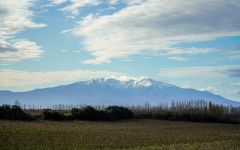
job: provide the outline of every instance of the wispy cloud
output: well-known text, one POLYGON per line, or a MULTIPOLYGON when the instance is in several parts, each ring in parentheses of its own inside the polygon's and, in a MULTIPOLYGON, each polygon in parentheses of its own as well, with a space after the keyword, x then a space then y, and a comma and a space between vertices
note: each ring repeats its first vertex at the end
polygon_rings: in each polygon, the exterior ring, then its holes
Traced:
MULTIPOLYGON (((223 0, 203 0, 187 1, 183 0, 173 1, 145 0, 147 1, 137 0, 135 1, 128 1, 129 5, 125 8, 111 15, 100 16, 96 15, 90 15, 84 18, 73 30, 73 34, 77 36, 84 37, 84 43, 86 46, 86 50, 90 52, 94 58, 90 60, 85 61, 85 63, 98 64, 108 62, 113 58, 118 57, 124 57, 140 53, 146 51, 150 51, 158 53, 165 53, 165 51, 169 51, 169 56, 177 50, 172 48, 175 44, 183 42, 202 41, 210 40, 227 36, 240 35, 240 17, 239 12, 240 8, 240 4, 238 0, 231 0, 227 1, 223 0)), ((183 49, 182 51, 185 55, 189 53, 198 52, 198 54, 210 52, 207 50, 198 51, 195 47, 190 51, 183 49)))
POLYGON ((167 58, 173 60, 178 61, 185 61, 189 60, 180 56, 171 56, 167 58))
POLYGON ((80 13, 79 9, 87 6, 91 6, 98 5, 100 2, 100 0, 71 0, 70 2, 71 4, 66 6, 61 9, 62 11, 66 11, 70 12, 74 15, 78 15, 80 13))
POLYGON ((52 0, 52 3, 55 4, 61 4, 66 2, 70 0, 52 0))
POLYGON ((123 75, 121 74, 116 72, 106 71, 100 71, 84 70, 80 70, 60 71, 39 71, 35 72, 18 70, 17 70, 4 69, 0 70, 0 81, 1 85, 0 86, 3 88, 9 89, 9 88, 17 90, 29 90, 35 88, 43 87, 48 85, 51 84, 56 85, 60 82, 62 84, 67 82, 71 82, 86 79, 114 76, 123 75))
POLYGON ((173 55, 190 55, 203 54, 211 52, 215 52, 218 50, 211 48, 194 48, 196 47, 188 48, 184 48, 170 47, 172 48, 168 47, 170 48, 165 48, 165 50, 166 54, 173 55))
MULTIPOLYGON (((81 9, 84 9, 86 7, 96 6, 101 4, 103 3, 107 4, 111 7, 118 4, 120 2, 130 4, 137 3, 137 1, 135 0, 128 1, 128 0, 96 0, 51 0, 53 5, 57 5, 65 3, 65 5, 59 10, 70 13, 73 15, 78 15, 81 11, 81 9)), ((70 17, 75 17, 73 16, 72 16, 70 17)))

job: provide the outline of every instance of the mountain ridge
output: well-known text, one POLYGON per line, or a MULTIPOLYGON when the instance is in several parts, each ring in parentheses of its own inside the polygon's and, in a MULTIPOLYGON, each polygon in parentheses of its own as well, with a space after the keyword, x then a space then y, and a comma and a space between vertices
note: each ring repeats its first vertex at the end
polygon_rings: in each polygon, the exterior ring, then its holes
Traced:
POLYGON ((145 77, 136 78, 130 77, 110 77, 106 78, 103 78, 80 81, 69 84, 46 88, 33 90, 24 92, 0 91, 0 103, 13 103, 17 99, 26 104, 52 105, 53 104, 82 104, 99 105, 103 104, 108 105, 140 105, 145 103, 149 103, 153 105, 157 105, 161 103, 170 103, 174 100, 179 101, 187 101, 202 100, 211 101, 214 103, 225 105, 236 105, 240 106, 239 102, 231 100, 207 91, 201 91, 193 89, 187 88, 183 88, 170 84, 155 80, 145 77))

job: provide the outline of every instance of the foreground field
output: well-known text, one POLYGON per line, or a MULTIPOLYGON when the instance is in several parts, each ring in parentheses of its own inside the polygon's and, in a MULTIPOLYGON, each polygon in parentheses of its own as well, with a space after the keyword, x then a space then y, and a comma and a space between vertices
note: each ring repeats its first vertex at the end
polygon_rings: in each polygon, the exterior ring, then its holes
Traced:
POLYGON ((30 122, 14 121, 0 121, 0 149, 8 150, 17 149, 27 149, 42 150, 55 149, 59 150, 97 149, 126 149, 130 150, 149 149, 157 150, 158 149, 202 149, 206 150, 210 149, 227 150, 236 150, 240 149, 240 125, 220 124, 196 123, 149 120, 131 120, 133 121, 110 122, 89 122, 83 121, 63 122, 41 121, 30 122))

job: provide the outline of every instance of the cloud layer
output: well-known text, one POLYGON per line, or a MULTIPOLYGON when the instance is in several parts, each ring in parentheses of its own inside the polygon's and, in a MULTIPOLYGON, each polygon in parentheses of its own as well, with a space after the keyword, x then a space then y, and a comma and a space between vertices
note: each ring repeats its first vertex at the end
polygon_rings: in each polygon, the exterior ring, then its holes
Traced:
MULTIPOLYGON (((87 51, 89 51, 94 57, 94 59, 88 60, 84 63, 97 64, 108 62, 113 58, 119 57, 123 57, 147 51, 157 52, 159 53, 168 51, 173 56, 172 51, 175 51, 175 45, 182 42, 203 41, 229 36, 240 35, 240 5, 239 0, 231 0, 227 1, 223 0, 186 0, 171 1, 165 0, 152 0, 138 1, 129 1, 127 7, 111 15, 98 16, 93 14, 86 17, 73 29, 73 34, 77 36, 84 37, 84 42, 87 51)), ((197 52, 201 54, 201 49, 197 52)))
POLYGON ((223 66, 205 66, 191 67, 173 68, 161 69, 159 75, 161 76, 159 77, 177 78, 194 78, 199 79, 206 78, 204 79, 218 78, 231 77, 236 76, 239 70, 240 66, 240 65, 225 65, 223 66))
POLYGON ((227 71, 229 75, 229 76, 233 77, 238 78, 240 79, 240 67, 238 68, 228 69, 227 71))
POLYGON ((61 71, 43 71, 33 72, 27 71, 13 70, 7 69, 3 69, 1 70, 0 71, 0 78, 1 88, 5 88, 7 89, 9 88, 17 90, 28 90, 45 86, 45 87, 50 85, 51 84, 55 85, 59 82, 62 84, 67 82, 71 82, 86 79, 90 79, 103 77, 116 76, 121 75, 120 73, 107 71, 101 71, 81 70, 61 71))

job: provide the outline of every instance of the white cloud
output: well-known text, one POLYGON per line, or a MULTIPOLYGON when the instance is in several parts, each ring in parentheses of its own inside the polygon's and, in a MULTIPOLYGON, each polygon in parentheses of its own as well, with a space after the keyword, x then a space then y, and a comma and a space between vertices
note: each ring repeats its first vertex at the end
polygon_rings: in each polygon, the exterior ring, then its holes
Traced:
MULTIPOLYGON (((130 4, 121 10, 111 15, 100 16, 90 15, 84 18, 73 30, 73 34, 77 36, 84 37, 84 43, 86 46, 86 50, 90 52, 94 57, 94 59, 85 61, 85 63, 100 64, 100 63, 109 62, 112 58, 119 57, 123 57, 147 51, 151 51, 161 53, 169 50, 169 55, 175 51, 173 47, 177 44, 182 42, 203 41, 215 39, 221 37, 237 35, 240 35, 240 5, 239 0, 193 0, 179 0, 175 1, 163 0, 137 0, 135 1, 126 1, 130 4)), ((186 54, 193 52, 183 49, 186 54)), ((205 50, 201 52, 207 53, 209 51, 205 50)), ((193 49, 195 52, 199 49, 193 49)))
POLYGON ((24 90, 28 90, 41 87, 46 86, 50 84, 57 85, 60 81, 61 85, 63 83, 76 81, 86 79, 98 78, 103 77, 116 76, 121 75, 120 73, 107 71, 101 71, 81 70, 61 71, 50 71, 44 72, 46 71, 38 72, 33 72, 17 70, 2 69, 1 71, 0 69, 0 81, 1 85, 0 86, 7 89, 24 90))
POLYGON ((174 68, 160 69, 159 77, 176 78, 198 78, 196 79, 204 78, 208 79, 215 78, 221 78, 228 77, 229 75, 228 71, 231 70, 240 68, 240 65, 226 65, 222 66, 206 66, 190 67, 174 68))
POLYGON ((4 1, 0 1, 0 23, 1 21, 0 28, 0 37, 8 36, 10 35, 14 35, 27 28, 39 28, 47 26, 45 24, 37 23, 32 21, 33 13, 30 9, 32 8, 34 3, 37 0, 23 0, 19 1, 13 0, 8 0, 4 1))
POLYGON ((15 42, 9 43, 2 41, 2 42, 0 40, 0 61, 6 61, 10 62, 14 61, 18 61, 26 59, 32 59, 39 58, 42 52, 41 48, 34 42, 33 42, 26 40, 22 40, 24 39, 16 41, 15 42), (4 42, 4 45, 3 43, 4 42))
POLYGON ((5 1, 0 1, 0 56, 0 60, 3 61, 16 61, 26 59, 38 58, 40 56, 41 52, 41 48, 34 42, 29 41, 25 39, 15 39, 15 35, 20 32, 28 28, 41 28, 46 26, 45 24, 37 23, 32 20, 32 18, 34 14, 31 10, 36 0, 23 0, 19 1, 13 0, 9 0, 5 1))

